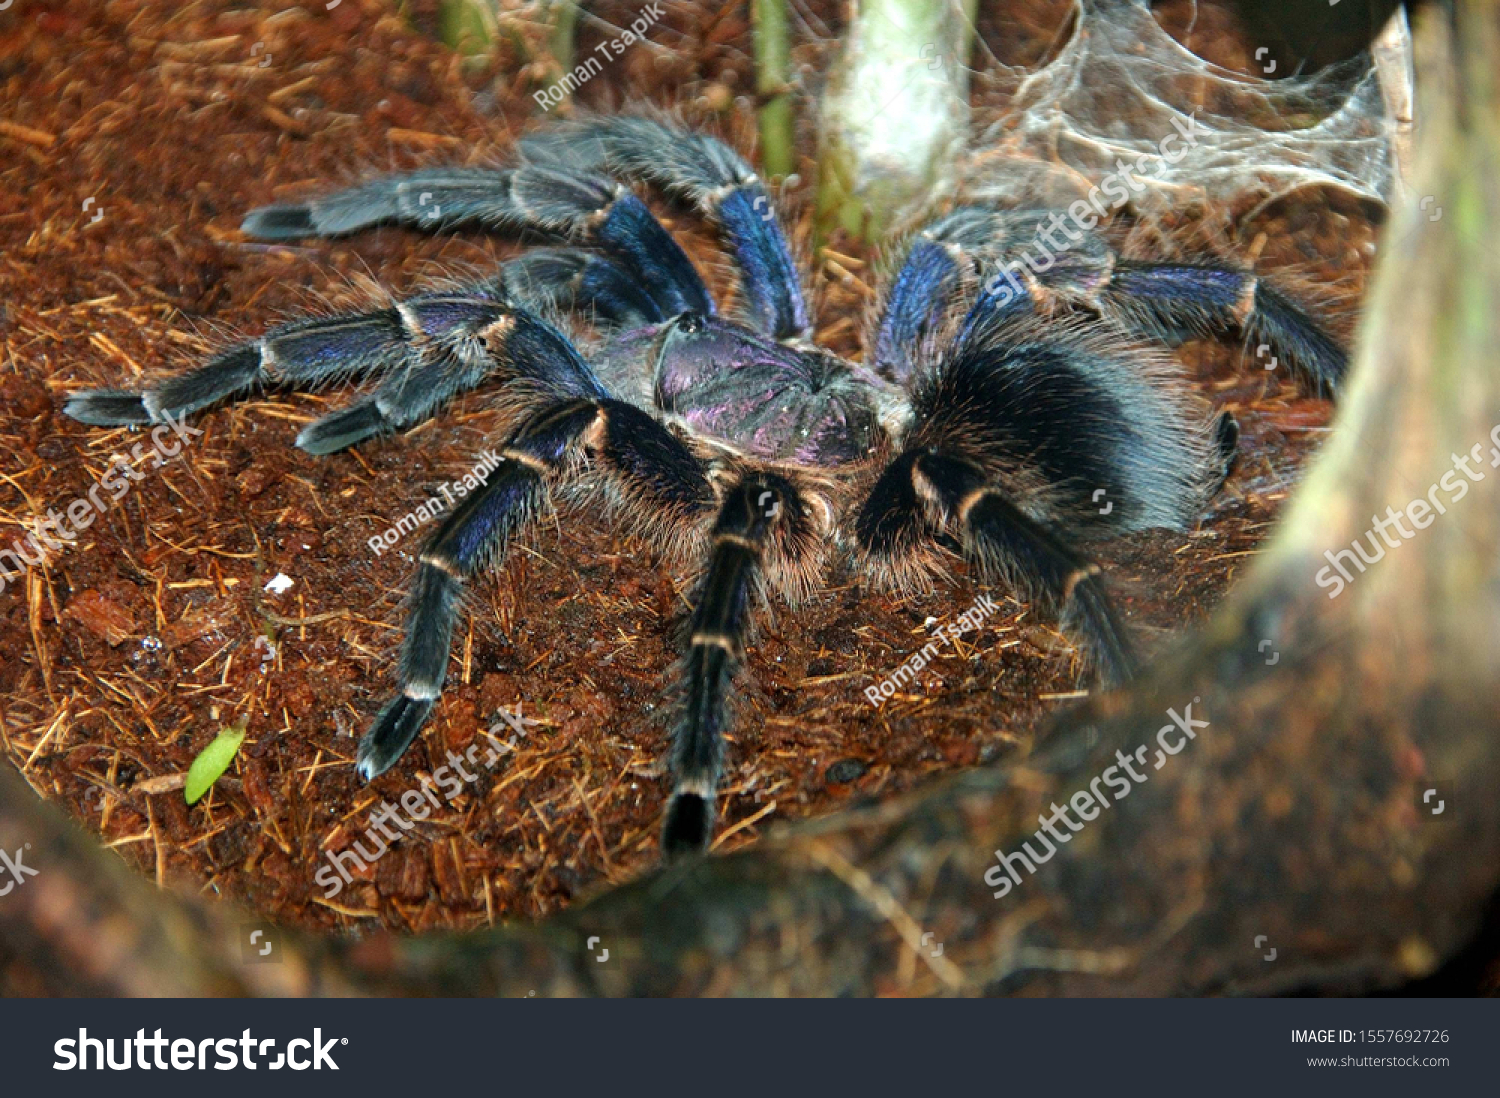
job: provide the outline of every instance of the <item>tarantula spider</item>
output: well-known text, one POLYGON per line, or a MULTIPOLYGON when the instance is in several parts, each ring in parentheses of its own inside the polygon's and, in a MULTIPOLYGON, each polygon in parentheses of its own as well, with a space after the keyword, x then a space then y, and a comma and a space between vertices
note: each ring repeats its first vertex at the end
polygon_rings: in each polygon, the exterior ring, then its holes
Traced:
POLYGON ((614 506, 665 549, 706 561, 691 620, 671 761, 676 783, 666 812, 661 845, 668 856, 702 849, 712 836, 731 683, 741 663, 755 598, 771 590, 792 601, 811 592, 828 544, 842 545, 878 579, 900 586, 931 581, 952 552, 1059 614, 1106 685, 1127 679, 1137 661, 1097 568, 1079 547, 1090 540, 1150 527, 1185 528, 1227 477, 1239 430, 1228 414, 1213 422, 1164 359, 1110 316, 1163 336, 1235 325, 1256 333, 1322 387, 1337 384, 1344 353, 1303 310, 1251 273, 1220 266, 1128 262, 1089 235, 1045 271, 1025 272, 1023 295, 992 273, 1041 216, 962 207, 913 238, 876 322, 868 367, 816 348, 797 268, 768 196, 749 165, 720 141, 653 119, 629 117, 570 124, 521 142, 521 165, 508 170, 438 169, 379 179, 342 192, 251 212, 244 231, 268 239, 348 233, 384 222, 444 229, 460 224, 547 231, 567 243, 507 261, 493 279, 457 291, 429 292, 363 314, 301 320, 269 331, 143 393, 103 390, 73 394, 65 411, 89 425, 142 425, 185 415, 269 383, 302 387, 347 374, 381 377, 372 394, 305 427, 296 445, 324 455, 432 417, 449 398, 497 374, 519 411, 494 475, 447 517, 420 555, 397 674, 400 689, 358 744, 357 767, 367 781, 393 766, 417 735, 441 694, 464 581, 497 558, 557 488, 579 490, 614 506), (724 318, 691 260, 622 179, 654 183, 696 207, 721 233, 739 277, 742 319, 724 318), (605 339, 586 358, 545 316, 565 307, 587 312, 605 339), (1081 315, 1040 320, 1062 306, 1081 315))

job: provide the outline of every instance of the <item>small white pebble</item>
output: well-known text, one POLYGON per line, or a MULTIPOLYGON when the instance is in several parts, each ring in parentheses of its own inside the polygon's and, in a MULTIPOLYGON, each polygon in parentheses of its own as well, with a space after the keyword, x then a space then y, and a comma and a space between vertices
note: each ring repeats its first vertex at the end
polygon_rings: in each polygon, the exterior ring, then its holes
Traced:
POLYGON ((294 581, 289 577, 283 573, 277 573, 265 586, 266 591, 279 595, 290 589, 294 585, 294 581))
POLYGON ((938 620, 935 616, 928 616, 924 622, 924 628, 930 628, 936 624, 937 624, 938 620))

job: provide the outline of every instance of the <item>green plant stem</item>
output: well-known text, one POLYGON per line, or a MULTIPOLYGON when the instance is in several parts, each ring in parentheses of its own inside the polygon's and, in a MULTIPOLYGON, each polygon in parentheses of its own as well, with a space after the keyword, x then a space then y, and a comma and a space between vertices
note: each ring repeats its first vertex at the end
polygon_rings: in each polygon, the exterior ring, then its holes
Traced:
POLYGON ((756 92, 759 103, 758 114, 762 163, 765 173, 772 177, 786 177, 795 169, 793 108, 790 87, 790 52, 786 0, 752 0, 754 50, 757 70, 756 92))

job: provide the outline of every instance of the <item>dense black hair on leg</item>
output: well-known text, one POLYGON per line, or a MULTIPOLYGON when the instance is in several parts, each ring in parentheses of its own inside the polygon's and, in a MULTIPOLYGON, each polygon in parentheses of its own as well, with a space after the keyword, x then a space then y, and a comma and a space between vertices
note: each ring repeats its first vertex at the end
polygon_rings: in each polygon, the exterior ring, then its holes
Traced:
POLYGON ((967 554, 979 563, 984 574, 1007 583, 1028 600, 1039 602, 1058 613, 1064 629, 1081 638, 1083 651, 1097 669, 1099 680, 1107 687, 1117 687, 1133 676, 1138 662, 1128 636, 1113 607, 1098 566, 1068 544, 1063 534, 1026 514, 995 487, 986 484, 978 467, 940 453, 919 454, 913 470, 919 493, 933 502, 946 519, 959 528, 967 554))
POLYGON ((1153 526, 1184 527, 1221 483, 1238 432, 1229 418, 1212 426, 1194 419, 1159 362, 1143 349, 1117 346, 1123 335, 1074 326, 1005 323, 978 328, 913 383, 913 423, 898 453, 874 484, 855 520, 856 543, 869 559, 897 575, 935 533, 949 530, 985 574, 1056 610, 1106 685, 1116 685, 1130 676, 1138 663, 1127 633, 1114 609, 1098 569, 1077 546, 1086 541, 1153 526))
POLYGON ((668 858, 703 850, 712 836, 717 785, 722 765, 723 739, 728 717, 728 694, 743 659, 753 592, 779 522, 802 511, 803 504, 789 480, 761 471, 736 479, 724 492, 710 536, 708 564, 696 600, 684 670, 684 698, 674 740, 671 765, 677 782, 664 819, 661 846, 668 858))
POLYGON ((448 516, 423 550, 409 605, 398 675, 401 692, 385 706, 359 745, 357 763, 361 776, 370 781, 396 762, 420 730, 442 690, 464 581, 502 556, 505 546, 546 500, 549 482, 576 478, 585 452, 622 494, 663 515, 683 517, 706 512, 712 498, 704 463, 650 416, 631 405, 608 399, 559 401, 527 417, 498 451, 502 462, 483 485, 448 516))

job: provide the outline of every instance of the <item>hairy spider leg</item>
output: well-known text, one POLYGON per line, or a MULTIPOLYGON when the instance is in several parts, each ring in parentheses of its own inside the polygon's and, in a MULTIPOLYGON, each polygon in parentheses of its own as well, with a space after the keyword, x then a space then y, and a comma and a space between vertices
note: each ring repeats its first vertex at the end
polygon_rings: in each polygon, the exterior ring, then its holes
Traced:
POLYGON ((145 391, 97 390, 74 393, 63 407, 66 414, 85 423, 102 426, 149 424, 169 416, 176 418, 215 404, 225 398, 243 396, 263 384, 313 385, 342 378, 384 372, 406 361, 405 325, 399 310, 393 307, 357 315, 302 319, 276 328, 254 340, 227 349, 201 365, 145 391))
POLYGON ((715 137, 687 131, 651 118, 630 116, 584 120, 523 139, 520 152, 529 161, 575 171, 604 171, 655 185, 691 203, 721 231, 740 276, 749 324, 773 338, 787 340, 810 338, 812 326, 798 271, 775 207, 753 168, 733 150, 715 137))
POLYGON ((534 249, 503 264, 498 275, 487 283, 492 292, 503 299, 525 302, 541 310, 574 310, 587 313, 594 324, 606 329, 639 329, 671 318, 641 285, 639 276, 619 260, 609 255, 572 248, 534 249))
POLYGON ((1120 258, 1098 233, 1070 234, 1077 239, 1055 253, 1038 244, 1038 230, 1046 228, 1044 215, 1037 211, 999 211, 962 206, 920 233, 892 286, 874 342, 875 368, 897 381, 905 380, 920 357, 924 339, 936 330, 963 274, 977 262, 981 273, 980 288, 961 328, 960 340, 998 319, 1043 310, 1049 302, 1076 303, 1095 309, 1105 306, 1154 341, 1172 345, 1191 335, 1211 336, 1234 327, 1303 374, 1319 392, 1337 393, 1347 368, 1347 353, 1295 298, 1253 272, 1209 263, 1161 263, 1120 258), (1035 250, 1046 253, 1046 265, 1031 254, 1035 250))
POLYGON ((455 394, 474 388, 496 371, 521 378, 555 396, 600 397, 606 391, 569 340, 548 323, 523 308, 461 295, 429 294, 397 305, 405 324, 411 366, 393 373, 369 396, 317 420, 299 433, 296 444, 311 454, 327 454, 430 418, 455 394))
POLYGON ((382 710, 358 746, 357 767, 364 780, 374 779, 397 761, 421 729, 442 691, 464 580, 500 559, 508 542, 547 499, 548 482, 576 476, 584 452, 621 495, 656 514, 688 519, 708 512, 712 498, 705 464, 649 414, 621 401, 600 399, 558 401, 534 413, 513 432, 501 449, 501 463, 485 484, 449 515, 423 550, 410 601, 398 673, 401 690, 382 710))
POLYGON ((454 394, 476 385, 497 368, 507 368, 557 395, 602 396, 606 392, 566 337, 531 312, 494 299, 467 294, 430 293, 369 313, 296 321, 218 355, 205 364, 139 394, 105 389, 71 395, 63 411, 77 420, 96 425, 144 424, 182 416, 228 398, 242 396, 264 383, 309 386, 366 374, 386 374, 382 384, 368 397, 318 420, 298 434, 297 445, 311 453, 325 454, 427 418, 454 394))
POLYGON ((329 237, 348 234, 383 223, 399 224, 426 229, 450 228, 476 222, 491 228, 515 228, 518 224, 512 172, 481 168, 442 167, 374 178, 353 187, 288 203, 277 203, 252 210, 242 219, 242 232, 265 239, 294 239, 311 236, 329 237))
POLYGON ((1137 661, 1096 568, 1076 546, 1086 540, 1154 527, 1184 528, 1221 482, 1237 433, 1231 418, 1214 425, 1195 423, 1190 404, 1176 395, 1160 361, 1142 360, 1143 348, 1118 348, 1119 334, 1066 320, 1044 326, 1030 318, 1022 323, 995 322, 956 342, 911 387, 913 420, 894 457, 871 489, 855 521, 855 540, 867 558, 903 583, 931 570, 921 551, 941 532, 956 532, 963 554, 979 563, 982 572, 1056 610, 1106 684, 1117 684, 1130 676, 1137 661))
POLYGON ((982 276, 979 289, 954 339, 955 344, 962 344, 980 336, 998 324, 1015 318, 1035 314, 1034 299, 1027 293, 1018 294, 1004 278, 998 276, 994 265, 986 263, 981 266, 982 276))
POLYGON ((1069 545, 1059 533, 1022 512, 994 486, 985 484, 982 472, 972 464, 940 453, 918 454, 912 473, 917 492, 934 502, 941 513, 960 528, 969 555, 978 562, 984 575, 1000 579, 1024 597, 1057 610, 1064 630, 1082 638, 1103 685, 1115 688, 1132 678, 1138 663, 1131 643, 1106 591, 1099 567, 1069 545))
POLYGON ((946 245, 923 234, 914 242, 892 284, 876 331, 873 353, 873 366, 882 375, 898 383, 906 382, 914 371, 924 344, 941 325, 963 269, 957 256, 946 245))
POLYGON ((567 401, 541 410, 518 428, 504 446, 501 462, 479 491, 472 493, 450 514, 423 550, 411 593, 398 673, 402 691, 384 707, 357 747, 357 769, 367 782, 397 762, 422 727, 441 693, 446 674, 452 632, 459 616, 462 581, 502 554, 511 536, 534 514, 545 494, 543 473, 561 468, 579 443, 582 432, 596 421, 599 409, 589 401, 567 401))
POLYGON ((706 849, 714 828, 716 791, 722 765, 724 735, 728 722, 728 694, 742 664, 753 594, 778 529, 805 513, 795 486, 775 473, 759 471, 737 478, 724 492, 710 537, 709 558, 692 619, 689 648, 684 663, 684 699, 674 739, 672 766, 677 782, 664 819, 660 848, 668 859, 706 849))
POLYGON ((254 210, 245 218, 241 229, 248 234, 274 239, 344 234, 386 222, 431 230, 475 222, 495 229, 540 229, 607 252, 625 264, 645 292, 667 316, 691 310, 713 315, 717 309, 702 279, 683 250, 641 200, 616 180, 597 174, 528 166, 509 170, 452 169, 423 171, 375 179, 349 190, 254 210))
POLYGON ((873 340, 873 367, 882 375, 903 385, 912 375, 931 341, 938 335, 964 277, 975 268, 968 251, 982 246, 994 236, 995 220, 993 212, 974 207, 961 207, 923 229, 914 237, 887 294, 873 340))
POLYGON ((1097 565, 1069 546, 1062 534, 1021 511, 995 486, 987 484, 979 466, 941 451, 924 450, 903 452, 880 476, 856 521, 856 537, 863 551, 874 558, 899 564, 901 557, 914 551, 918 537, 932 536, 935 526, 923 513, 933 513, 958 528, 964 553, 978 564, 986 581, 1005 583, 1022 598, 1029 598, 1056 612, 1065 631, 1079 640, 1087 659, 1096 667, 1101 682, 1112 687, 1129 680, 1137 665, 1132 644, 1110 601, 1097 565))
POLYGON ((1346 350, 1293 298, 1253 272, 1201 264, 1157 263, 1120 259, 1116 264, 1105 295, 1126 315, 1149 330, 1183 329, 1206 335, 1235 325, 1245 332, 1248 344, 1264 343, 1272 353, 1300 371, 1320 392, 1337 393, 1343 381, 1348 363, 1346 350))

